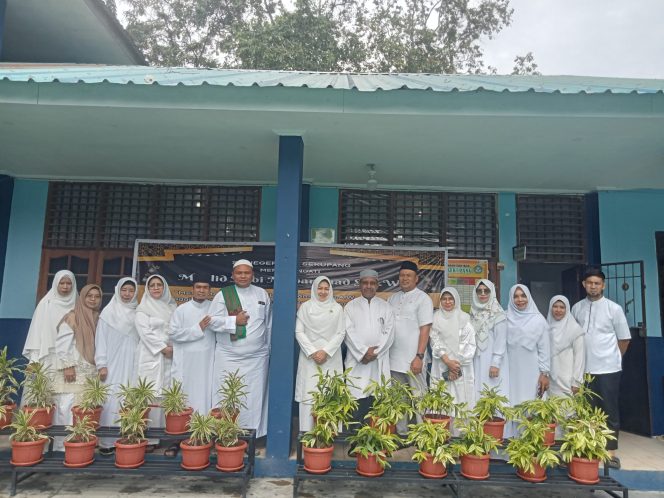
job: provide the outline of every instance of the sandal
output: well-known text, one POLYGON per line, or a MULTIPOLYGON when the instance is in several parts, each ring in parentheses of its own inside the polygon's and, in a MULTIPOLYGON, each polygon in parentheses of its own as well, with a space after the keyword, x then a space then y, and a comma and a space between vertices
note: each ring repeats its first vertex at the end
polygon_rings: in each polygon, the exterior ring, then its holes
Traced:
POLYGON ((619 458, 615 456, 614 456, 606 463, 609 468, 618 470, 621 469, 621 463, 619 458))
POLYGON ((158 445, 150 444, 146 446, 145 452, 148 453, 153 453, 155 450, 157 446, 158 445))
POLYGON ((178 443, 174 443, 165 450, 164 455, 165 457, 169 457, 172 458, 176 457, 180 449, 180 447, 178 443))
POLYGON ((99 448, 99 451, 100 455, 108 456, 114 454, 115 450, 115 448, 114 447, 110 447, 108 448, 99 448))

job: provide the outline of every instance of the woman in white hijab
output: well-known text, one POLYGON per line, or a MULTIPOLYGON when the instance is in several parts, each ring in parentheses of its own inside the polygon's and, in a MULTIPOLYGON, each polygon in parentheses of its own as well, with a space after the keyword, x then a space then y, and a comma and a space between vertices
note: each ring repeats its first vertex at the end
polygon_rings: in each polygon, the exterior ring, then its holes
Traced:
POLYGON ((477 347, 474 359, 475 391, 477 398, 484 385, 491 387, 497 387, 500 393, 509 397, 509 369, 506 354, 506 341, 507 319, 505 312, 498 302, 494 285, 490 280, 482 279, 477 282, 472 297, 472 302, 470 314, 470 320, 476 334, 476 343, 477 347))
POLYGON ((475 354, 476 348, 475 330, 471 324, 469 315, 461 310, 461 302, 457 290, 451 287, 445 287, 440 293, 440 307, 434 313, 433 322, 430 337, 432 351, 431 384, 446 378, 449 392, 453 395, 457 403, 467 403, 468 408, 473 408, 475 403, 475 389, 473 359, 475 354))
POLYGON ((22 354, 31 362, 41 362, 50 372, 51 377, 54 378, 59 367, 55 350, 58 326, 66 314, 74 309, 78 296, 75 277, 73 273, 67 270, 61 270, 55 274, 52 286, 48 292, 40 301, 35 309, 22 354))
POLYGON ((300 431, 309 431, 313 425, 313 420, 311 414, 312 407, 309 392, 315 390, 317 381, 316 377, 318 366, 325 372, 343 372, 343 366, 340 346, 345 336, 345 321, 342 307, 334 300, 332 284, 328 277, 320 276, 315 279, 311 288, 311 299, 303 303, 298 310, 295 333, 300 349, 295 390, 295 399, 299 404, 300 431))
MULTIPOLYGON (((95 361, 100 379, 106 384, 110 386, 110 394, 103 408, 100 422, 100 426, 114 426, 119 414, 119 401, 117 397, 117 393, 121 384, 134 385, 137 377, 137 352, 139 339, 135 324, 136 308, 138 304, 137 295, 137 282, 131 278, 121 278, 116 285, 114 295, 108 305, 102 310, 97 327, 95 342, 95 361)), ((105 455, 113 452, 115 438, 100 438, 100 452, 105 455)))
POLYGON ((571 314, 569 301, 565 296, 557 295, 550 300, 547 322, 550 328, 551 344, 550 394, 558 396, 571 395, 576 392, 583 381, 585 362, 585 354, 584 331, 571 314))

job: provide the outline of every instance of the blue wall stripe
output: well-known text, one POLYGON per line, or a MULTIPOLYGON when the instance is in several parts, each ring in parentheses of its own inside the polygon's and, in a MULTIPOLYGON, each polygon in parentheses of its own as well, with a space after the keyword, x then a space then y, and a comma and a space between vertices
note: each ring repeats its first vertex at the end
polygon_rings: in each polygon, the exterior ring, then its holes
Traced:
POLYGON ((504 268, 500 273, 500 301, 503 307, 507 310, 509 289, 517 282, 517 264, 514 260, 512 250, 517 244, 516 196, 514 193, 500 193, 498 196, 498 225, 499 247, 499 261, 504 264, 504 268))
MULTIPOLYGON (((3 280, 7 247, 8 242, 9 228, 11 213, 11 208, 13 193, 13 178, 5 175, 0 175, 0 300, 2 295, 3 280)), ((2 21, 0 13, 0 26, 2 21)), ((0 4, 0 10, 3 8, 0 4)), ((1 38, 1 30, 0 32, 0 40, 1 38)))

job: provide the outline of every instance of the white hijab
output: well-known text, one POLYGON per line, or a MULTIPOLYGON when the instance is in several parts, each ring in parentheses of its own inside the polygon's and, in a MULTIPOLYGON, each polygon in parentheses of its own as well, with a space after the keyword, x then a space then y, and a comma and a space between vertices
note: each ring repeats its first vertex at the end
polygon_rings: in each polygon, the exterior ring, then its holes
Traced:
POLYGON ((329 278, 325 276, 319 276, 314 281, 311 288, 311 299, 303 303, 298 310, 297 317, 305 324, 307 335, 330 339, 339 329, 339 323, 343 318, 343 308, 334 300, 332 284, 329 278), (322 281, 326 281, 330 287, 329 295, 325 301, 321 301, 317 294, 318 287, 322 281))
POLYGON ((503 322, 507 318, 505 312, 498 302, 495 290, 495 285, 490 281, 486 279, 481 279, 476 284, 472 296, 472 303, 470 313, 470 320, 476 332, 476 343, 479 350, 484 351, 488 344, 489 333, 497 323, 503 322), (477 289, 482 284, 490 290, 490 295, 489 300, 485 303, 481 303, 476 293, 477 289))
POLYGON ((547 320, 551 333, 552 356, 556 356, 572 346, 573 342, 580 336, 584 335, 584 331, 571 314, 569 301, 564 295, 556 295, 550 301, 547 320), (559 301, 564 304, 566 312, 564 317, 558 321, 553 317, 552 310, 553 305, 559 301))
POLYGON ((105 308, 101 312, 99 319, 115 330, 126 336, 134 335, 138 334, 135 328, 135 319, 136 309, 138 305, 138 287, 137 282, 132 278, 126 277, 119 280, 115 287, 114 296, 105 308), (122 299, 120 295, 121 288, 128 283, 132 283, 136 291, 132 299, 129 303, 125 303, 122 299))
POLYGON ((439 309, 434 313, 433 324, 433 329, 442 339, 447 347, 453 352, 458 352, 459 346, 460 331, 470 322, 470 316, 461 309, 460 297, 456 289, 452 287, 444 287, 440 294, 441 303, 439 309), (454 299, 454 310, 447 312, 442 307, 442 297, 444 293, 450 294, 454 299))
POLYGON ((68 270, 61 270, 56 273, 50 290, 39 302, 36 308, 31 322, 23 351, 23 355, 27 357, 28 351, 39 351, 38 357, 40 361, 54 352, 58 326, 65 314, 74 309, 78 296, 76 281, 74 274, 68 270), (64 277, 68 277, 72 283, 71 292, 65 296, 60 295, 57 289, 60 282, 64 277))
POLYGON ((525 285, 517 284, 510 289, 510 300, 507 312, 508 326, 507 341, 509 345, 514 346, 518 345, 523 347, 530 351, 533 351, 541 335, 548 327, 547 322, 539 311, 533 299, 529 290, 525 285), (528 301, 526 308, 523 310, 519 310, 514 303, 514 294, 517 289, 521 289, 526 294, 528 301))
POLYGON ((145 289, 141 302, 137 307, 135 311, 144 313, 150 317, 158 318, 169 324, 173 312, 177 306, 175 301, 171 295, 169 287, 165 279, 160 275, 152 275, 146 280, 145 289), (155 278, 160 279, 164 286, 162 295, 159 299, 155 299, 150 295, 149 288, 149 282, 155 278))

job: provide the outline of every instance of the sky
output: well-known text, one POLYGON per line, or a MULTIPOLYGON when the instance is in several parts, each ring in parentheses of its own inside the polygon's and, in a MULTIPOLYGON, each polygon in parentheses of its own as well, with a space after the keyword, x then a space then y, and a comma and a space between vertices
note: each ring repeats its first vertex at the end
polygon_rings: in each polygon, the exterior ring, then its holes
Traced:
POLYGON ((532 51, 540 73, 547 75, 582 75, 664 79, 664 0, 511 0, 510 4, 514 9, 512 24, 493 39, 484 42, 486 64, 497 68, 500 75, 512 72, 514 57, 532 51))

